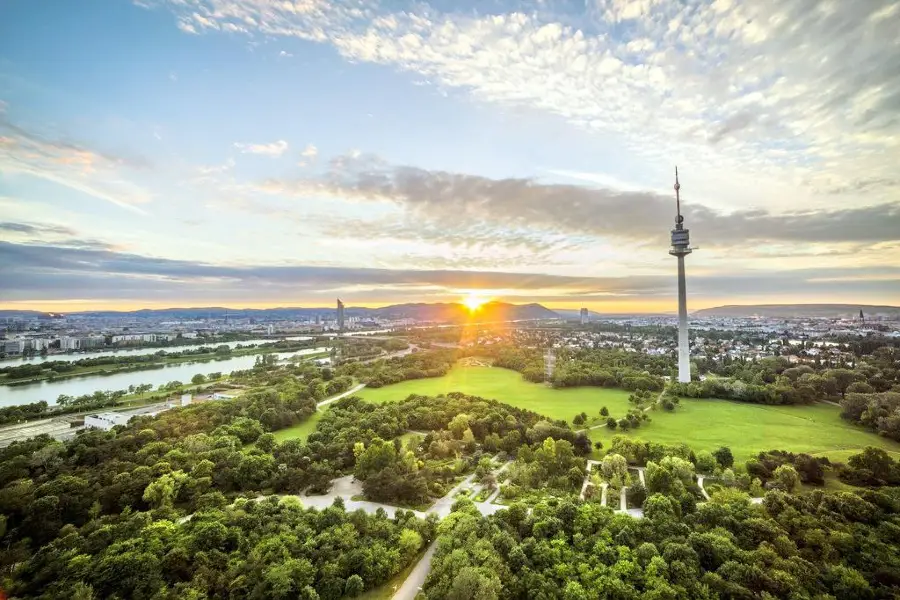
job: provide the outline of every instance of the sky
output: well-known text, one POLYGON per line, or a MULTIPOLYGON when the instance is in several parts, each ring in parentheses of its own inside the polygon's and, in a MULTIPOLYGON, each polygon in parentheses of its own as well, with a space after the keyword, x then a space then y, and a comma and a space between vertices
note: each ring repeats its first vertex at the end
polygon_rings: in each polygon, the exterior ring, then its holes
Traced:
POLYGON ((64 311, 182 306, 330 306, 338 296, 350 307, 455 300, 474 292, 488 299, 615 313, 676 311, 676 260, 667 253, 675 215, 674 168, 678 165, 683 213, 695 250, 687 259, 688 309, 730 304, 817 303, 900 304, 900 2, 819 0, 587 0, 382 2, 377 0, 8 0, 0 4, 0 308, 64 311))

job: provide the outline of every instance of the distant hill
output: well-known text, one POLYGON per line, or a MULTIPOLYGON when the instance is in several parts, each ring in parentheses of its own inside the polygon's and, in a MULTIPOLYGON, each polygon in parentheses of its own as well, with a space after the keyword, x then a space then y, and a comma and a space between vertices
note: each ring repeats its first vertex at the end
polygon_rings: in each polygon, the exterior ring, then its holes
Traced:
POLYGON ((545 319, 558 319, 561 315, 538 304, 517 305, 499 302, 488 302, 473 313, 466 306, 457 303, 415 304, 403 304, 379 308, 371 310, 376 316, 384 318, 410 318, 426 321, 455 322, 466 321, 484 322, 545 319))
POLYGON ((764 305, 730 305, 698 310, 691 313, 695 317, 766 317, 799 318, 807 317, 814 318, 857 318, 861 309, 865 317, 879 317, 900 318, 900 307, 890 306, 839 304, 766 304, 764 305))
MULTIPOLYGON (((472 321, 479 322, 545 319, 561 318, 557 313, 538 304, 518 305, 500 302, 488 302, 472 314, 465 305, 454 303, 422 303, 393 305, 378 308, 350 307, 345 308, 345 315, 366 318, 407 318, 425 321, 446 322, 472 321)), ((65 313, 69 316, 109 318, 113 317, 184 320, 191 320, 212 318, 221 319, 227 316, 231 318, 254 318, 264 320, 281 320, 313 317, 317 315, 335 316, 336 307, 284 307, 265 309, 237 309, 221 307, 201 307, 197 308, 144 309, 133 311, 90 311, 65 313)), ((32 318, 49 317, 47 313, 17 310, 13 311, 0 311, 0 318, 32 318)))

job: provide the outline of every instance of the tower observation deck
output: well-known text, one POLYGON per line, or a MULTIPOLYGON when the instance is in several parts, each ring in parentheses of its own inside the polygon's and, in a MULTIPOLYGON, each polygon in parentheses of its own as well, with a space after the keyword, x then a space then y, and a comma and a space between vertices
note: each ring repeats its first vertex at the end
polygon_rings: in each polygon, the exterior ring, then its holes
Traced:
POLYGON ((675 172, 676 211, 675 228, 671 230, 671 246, 668 254, 677 257, 678 268, 678 382, 691 382, 690 366, 689 333, 688 329, 686 299, 686 287, 684 257, 691 253, 689 230, 684 227, 684 219, 680 211, 680 185, 678 176, 677 166, 675 172))

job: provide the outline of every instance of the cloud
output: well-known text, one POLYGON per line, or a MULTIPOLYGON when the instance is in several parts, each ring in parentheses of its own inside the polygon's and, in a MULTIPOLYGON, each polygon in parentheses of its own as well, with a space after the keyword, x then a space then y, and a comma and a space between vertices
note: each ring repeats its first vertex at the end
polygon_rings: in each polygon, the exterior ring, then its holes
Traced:
POLYGON ((151 165, 143 157, 105 152, 70 141, 55 138, 23 128, 0 114, 0 171, 16 174, 22 174, 47 180, 105 201, 137 214, 146 215, 146 211, 140 206, 150 202, 153 198, 148 191, 123 178, 123 170, 145 170, 151 165))
MULTIPOLYGON (((256 186, 259 191, 280 195, 315 196, 329 195, 358 201, 389 202, 402 208, 418 223, 432 223, 448 229, 464 229, 473 223, 484 223, 500 228, 577 234, 658 243, 674 224, 674 198, 649 191, 626 191, 561 184, 550 184, 531 179, 492 179, 481 176, 430 170, 407 166, 391 166, 373 155, 340 156, 330 162, 330 170, 320 178, 304 178, 292 180, 267 180, 256 186)), ((684 203, 683 212, 695 243, 729 246, 749 242, 855 242, 874 243, 900 240, 900 205, 893 203, 829 210, 794 210, 778 213, 758 209, 726 212, 695 203, 684 203)))
MULTIPOLYGON (((337 292, 368 299, 406 297, 428 297, 458 294, 460 290, 502 290, 525 297, 553 297, 560 301, 600 301, 612 299, 674 298, 674 278, 669 276, 587 277, 508 272, 435 269, 419 270, 327 267, 302 265, 276 266, 261 264, 233 266, 157 258, 93 248, 73 248, 0 242, 0 275, 7 284, 0 291, 0 301, 69 299, 73 288, 80 289, 82 299, 186 300, 279 301, 292 297, 329 297, 337 292)), ((736 293, 750 298, 782 293, 809 294, 846 292, 847 277, 852 277, 854 294, 859 298, 896 296, 900 291, 900 267, 881 267, 855 270, 811 269, 780 273, 752 272, 737 276, 726 274, 698 275, 690 277, 692 298, 703 296, 719 297, 736 293)))
POLYGON ((75 235, 75 231, 67 227, 55 225, 26 223, 0 222, 0 233, 13 233, 31 235, 49 234, 58 235, 75 235))
MULTIPOLYGON (((900 75, 894 58, 900 50, 900 13, 892 0, 859 3, 812 0, 758 0, 753 2, 656 0, 594 0, 583 13, 551 11, 561 3, 541 3, 524 12, 447 12, 422 3, 401 2, 399 6, 350 0, 305 0, 299 3, 262 3, 239 0, 158 0, 182 21, 208 32, 224 29, 227 24, 246 26, 247 34, 259 37, 292 37, 331 45, 348 60, 389 65, 446 90, 458 90, 486 103, 540 110, 562 116, 579 127, 623 138, 623 151, 668 164, 691 162, 710 175, 727 173, 774 180, 790 189, 814 196, 830 180, 892 178, 900 152, 900 75)), ((852 189, 870 203, 897 201, 888 188, 875 186, 852 189)))
POLYGON ((236 142, 232 145, 243 153, 255 154, 273 157, 280 157, 287 151, 289 146, 287 141, 280 140, 266 144, 248 144, 236 142))
POLYGON ((68 249, 106 250, 117 250, 116 246, 98 240, 82 238, 75 230, 65 226, 48 223, 10 222, 0 222, 0 239, 11 240, 27 245, 40 245, 51 244, 57 247, 68 249))
POLYGON ((308 144, 301 153, 301 157, 309 159, 315 159, 318 155, 318 150, 316 146, 312 144, 308 144))

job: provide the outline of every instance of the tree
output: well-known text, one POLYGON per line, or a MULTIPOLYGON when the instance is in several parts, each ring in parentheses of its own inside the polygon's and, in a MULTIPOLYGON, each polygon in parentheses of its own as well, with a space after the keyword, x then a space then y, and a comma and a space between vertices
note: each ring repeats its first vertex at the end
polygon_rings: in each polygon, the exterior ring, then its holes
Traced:
POLYGON ((181 471, 175 471, 163 475, 146 487, 142 499, 154 508, 172 508, 173 501, 181 487, 187 479, 187 475, 181 471))
POLYGON ((580 426, 584 424, 585 420, 582 414, 576 414, 572 421, 573 425, 580 426))
POLYGON ((191 383, 195 385, 197 385, 202 384, 206 382, 206 376, 200 373, 194 375, 191 379, 191 383))
POLYGON ((718 463, 723 469, 732 467, 734 463, 734 457, 729 447, 723 446, 714 451, 713 455, 718 463))
POLYGON ((603 406, 600 410, 599 414, 603 417, 608 417, 609 415, 609 411, 607 407, 603 406))
POLYGON ((611 430, 615 430, 617 428, 618 424, 615 418, 611 417, 608 417, 606 423, 606 427, 611 430))
POLYGON ((627 475, 627 463, 625 458, 618 454, 609 454, 603 458, 600 465, 601 472, 606 479, 612 479, 618 475, 623 481, 627 475))
POLYGON ((421 548, 423 543, 423 539, 419 533, 410 529, 405 529, 401 531, 398 543, 398 549, 403 560, 407 562, 413 559, 421 548))
POLYGON ((446 428, 451 431, 456 439, 461 439, 465 431, 469 429, 470 419, 469 415, 462 413, 460 413, 453 418, 446 428))
POLYGON ((495 600, 499 598, 502 590, 502 585, 496 574, 488 569, 468 566, 461 569, 454 578, 451 587, 447 596, 448 600, 495 600))
POLYGON ((360 595, 364 590, 364 583, 361 577, 357 574, 353 574, 346 580, 344 594, 349 597, 355 597, 360 595))
POLYGON ((708 474, 712 474, 715 470, 717 462, 712 453, 705 451, 701 451, 696 454, 695 466, 698 473, 708 474))
POLYGON ((773 479, 778 488, 787 492, 793 492, 800 483, 800 478, 795 468, 789 464, 783 464, 776 469, 773 475, 773 479))

